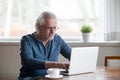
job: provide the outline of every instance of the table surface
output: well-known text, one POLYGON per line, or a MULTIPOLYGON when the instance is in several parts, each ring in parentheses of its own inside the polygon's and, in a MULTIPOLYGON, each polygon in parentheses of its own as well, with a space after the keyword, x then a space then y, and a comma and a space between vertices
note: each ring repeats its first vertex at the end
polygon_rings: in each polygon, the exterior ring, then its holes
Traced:
POLYGON ((76 75, 70 76, 65 76, 62 78, 54 79, 44 78, 38 79, 41 80, 120 80, 120 67, 97 67, 96 72, 94 73, 89 73, 76 75))

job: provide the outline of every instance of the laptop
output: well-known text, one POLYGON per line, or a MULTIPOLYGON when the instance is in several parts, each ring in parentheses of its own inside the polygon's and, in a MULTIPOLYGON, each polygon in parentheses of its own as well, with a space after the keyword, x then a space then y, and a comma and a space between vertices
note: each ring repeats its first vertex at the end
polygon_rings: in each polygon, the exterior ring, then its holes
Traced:
POLYGON ((72 50, 70 62, 70 67, 68 71, 62 71, 61 74, 64 75, 72 75, 86 73, 95 72, 96 71, 97 59, 98 55, 99 47, 75 47, 77 48, 72 48, 72 50))

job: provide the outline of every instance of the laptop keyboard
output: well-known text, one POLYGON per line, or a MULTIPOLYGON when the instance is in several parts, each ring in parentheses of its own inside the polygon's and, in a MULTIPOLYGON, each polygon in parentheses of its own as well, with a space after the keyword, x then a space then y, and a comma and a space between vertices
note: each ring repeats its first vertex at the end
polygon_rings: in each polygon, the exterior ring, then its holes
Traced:
POLYGON ((69 73, 69 71, 67 70, 65 71, 60 71, 60 74, 69 73))

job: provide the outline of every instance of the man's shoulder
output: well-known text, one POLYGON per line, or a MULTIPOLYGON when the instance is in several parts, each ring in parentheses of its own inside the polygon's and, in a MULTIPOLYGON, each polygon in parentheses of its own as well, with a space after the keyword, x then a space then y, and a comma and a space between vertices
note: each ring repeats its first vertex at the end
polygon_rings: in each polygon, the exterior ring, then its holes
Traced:
POLYGON ((33 33, 31 34, 27 34, 22 36, 22 39, 29 39, 33 38, 33 33))
POLYGON ((57 40, 61 40, 62 39, 60 35, 56 34, 55 35, 54 39, 57 40))
POLYGON ((60 43, 64 41, 62 37, 58 34, 55 34, 55 36, 53 40, 55 41, 53 42, 60 43))

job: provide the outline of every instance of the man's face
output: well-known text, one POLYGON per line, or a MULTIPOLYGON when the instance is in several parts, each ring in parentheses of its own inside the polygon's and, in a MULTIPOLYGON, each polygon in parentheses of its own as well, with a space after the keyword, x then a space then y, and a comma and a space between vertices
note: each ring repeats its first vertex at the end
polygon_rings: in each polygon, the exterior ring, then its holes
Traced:
POLYGON ((46 24, 40 27, 40 33, 42 36, 43 37, 46 39, 51 40, 49 39, 53 39, 56 32, 57 27, 58 29, 56 19, 46 19, 46 24))

